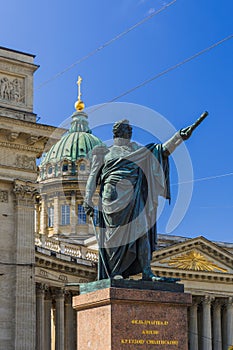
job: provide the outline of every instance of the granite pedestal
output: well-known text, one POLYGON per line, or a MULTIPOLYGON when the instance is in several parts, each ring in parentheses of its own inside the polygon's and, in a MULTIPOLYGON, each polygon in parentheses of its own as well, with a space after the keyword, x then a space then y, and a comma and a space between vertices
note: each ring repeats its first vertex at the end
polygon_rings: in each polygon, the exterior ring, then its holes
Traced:
POLYGON ((77 313, 78 350, 132 350, 158 349, 163 350, 188 350, 187 308, 191 303, 191 295, 183 292, 183 284, 135 281, 126 281, 104 280, 82 285, 80 287, 80 295, 73 298, 73 306, 77 313))

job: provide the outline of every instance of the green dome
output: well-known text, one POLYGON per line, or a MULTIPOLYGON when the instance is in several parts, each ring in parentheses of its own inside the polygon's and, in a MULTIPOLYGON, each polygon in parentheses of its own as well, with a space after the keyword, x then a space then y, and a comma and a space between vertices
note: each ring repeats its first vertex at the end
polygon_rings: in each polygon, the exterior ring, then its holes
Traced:
POLYGON ((72 180, 74 176, 83 176, 88 174, 92 149, 96 146, 103 145, 103 142, 97 137, 93 135, 88 125, 88 118, 87 114, 81 111, 77 111, 72 116, 71 128, 66 132, 56 144, 52 146, 50 150, 45 154, 44 154, 41 162, 39 166, 39 170, 38 182, 49 179, 63 177, 71 177, 72 180))
POLYGON ((94 136, 89 128, 88 123, 87 114, 83 112, 75 112, 72 116, 72 121, 71 126, 68 132, 64 134, 60 140, 54 145, 51 148, 43 157, 40 166, 45 166, 46 164, 57 163, 66 160, 74 162, 79 159, 84 158, 89 159, 91 155, 91 151, 95 146, 104 144, 98 137, 94 136))

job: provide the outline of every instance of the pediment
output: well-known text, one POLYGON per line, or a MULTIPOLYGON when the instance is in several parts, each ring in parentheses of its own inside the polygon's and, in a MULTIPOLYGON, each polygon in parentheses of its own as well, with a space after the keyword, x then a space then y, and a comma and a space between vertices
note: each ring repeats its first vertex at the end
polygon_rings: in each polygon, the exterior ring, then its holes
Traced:
POLYGON ((207 272, 212 273, 233 274, 233 254, 223 248, 201 236, 193 239, 188 239, 183 242, 174 244, 154 252, 151 265, 155 268, 165 268, 174 269, 180 271, 200 273, 207 272))

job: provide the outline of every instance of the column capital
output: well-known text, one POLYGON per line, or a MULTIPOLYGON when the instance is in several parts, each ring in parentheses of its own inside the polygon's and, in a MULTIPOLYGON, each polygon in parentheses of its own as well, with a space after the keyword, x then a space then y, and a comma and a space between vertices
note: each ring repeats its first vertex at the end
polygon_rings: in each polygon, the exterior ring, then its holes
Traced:
POLYGON ((64 299, 65 295, 65 290, 62 288, 58 288, 54 290, 55 298, 56 300, 60 299, 64 299))
POLYGON ((201 301, 199 297, 198 298, 192 297, 192 303, 191 307, 198 307, 201 301))
POLYGON ((72 300, 73 294, 71 291, 65 291, 65 305, 69 305, 72 304, 72 300))
POLYGON ((205 295, 207 296, 205 296, 202 298, 201 299, 202 304, 205 305, 211 305, 212 301, 213 303, 214 298, 211 296, 205 295))
POLYGON ((51 301, 52 299, 52 294, 50 289, 47 285, 45 288, 45 300, 47 301, 51 301))
POLYGON ((213 306, 214 310, 217 309, 221 309, 221 308, 223 305, 223 301, 219 299, 215 298, 215 300, 213 302, 213 306))
POLYGON ((13 191, 17 199, 29 198, 34 199, 35 195, 38 194, 38 190, 36 184, 30 181, 16 180, 15 179, 13 187, 13 191))
POLYGON ((36 294, 39 296, 44 296, 45 294, 46 289, 46 285, 42 283, 36 283, 36 294))
POLYGON ((227 307, 232 307, 233 305, 233 297, 228 297, 228 299, 227 299, 225 304, 226 304, 227 307))

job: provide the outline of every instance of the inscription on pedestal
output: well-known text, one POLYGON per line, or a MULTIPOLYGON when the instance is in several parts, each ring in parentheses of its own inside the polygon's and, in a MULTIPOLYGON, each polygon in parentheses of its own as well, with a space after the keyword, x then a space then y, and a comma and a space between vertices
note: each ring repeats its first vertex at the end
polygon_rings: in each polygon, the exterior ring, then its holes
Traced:
MULTIPOLYGON (((78 332, 78 350, 94 349, 99 350, 107 349, 112 350, 136 350, 140 349, 144 350, 156 348, 163 350, 188 350, 187 315, 187 308, 191 303, 191 295, 187 294, 147 289, 134 289, 110 287, 105 289, 99 289, 92 292, 81 294, 73 298, 73 306, 78 312, 77 316, 78 332), (101 326, 101 335, 100 332, 100 324, 101 326)), ((138 287, 140 287, 140 281, 138 287)))
POLYGON ((131 324, 137 327, 136 333, 138 333, 138 338, 135 337, 131 338, 123 338, 120 340, 120 344, 123 345, 133 344, 136 345, 170 345, 172 350, 172 346, 174 347, 178 347, 179 343, 180 342, 176 339, 165 339, 163 334, 161 338, 161 329, 170 327, 169 321, 165 320, 147 320, 133 319, 132 321, 131 319, 131 324))

